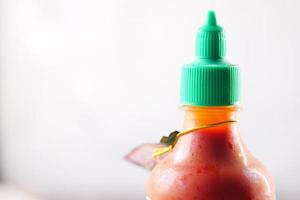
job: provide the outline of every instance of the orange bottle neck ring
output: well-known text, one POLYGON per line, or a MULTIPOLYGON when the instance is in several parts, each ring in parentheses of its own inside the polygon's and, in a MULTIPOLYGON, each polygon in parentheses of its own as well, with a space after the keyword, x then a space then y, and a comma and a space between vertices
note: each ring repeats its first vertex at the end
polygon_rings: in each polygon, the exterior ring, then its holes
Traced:
POLYGON ((193 128, 209 124, 211 124, 230 120, 237 121, 237 111, 241 108, 237 105, 229 106, 221 106, 215 107, 207 106, 189 106, 185 105, 180 108, 185 111, 183 128, 184 130, 193 128))

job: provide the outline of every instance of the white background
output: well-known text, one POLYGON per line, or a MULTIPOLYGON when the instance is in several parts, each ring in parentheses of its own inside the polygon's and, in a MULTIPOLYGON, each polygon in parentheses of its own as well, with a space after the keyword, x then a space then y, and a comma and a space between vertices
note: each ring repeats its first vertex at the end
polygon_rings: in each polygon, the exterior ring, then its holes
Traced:
POLYGON ((300 3, 296 0, 251 0, 246 1, 234 0, 222 0, 211 3, 201 0, 46 0, 1 0, 0 18, 0 68, 1 168, 4 181, 16 184, 49 200, 144 200, 145 184, 148 172, 124 162, 122 157, 131 149, 140 143, 158 141, 160 136, 181 127, 182 113, 179 109, 179 78, 181 65, 193 61, 195 33, 203 22, 208 9, 214 8, 220 24, 225 28, 228 47, 228 60, 241 66, 243 83, 241 122, 241 133, 252 152, 268 166, 276 181, 279 200, 299 200, 300 156, 300 127, 300 88, 299 67, 300 3))

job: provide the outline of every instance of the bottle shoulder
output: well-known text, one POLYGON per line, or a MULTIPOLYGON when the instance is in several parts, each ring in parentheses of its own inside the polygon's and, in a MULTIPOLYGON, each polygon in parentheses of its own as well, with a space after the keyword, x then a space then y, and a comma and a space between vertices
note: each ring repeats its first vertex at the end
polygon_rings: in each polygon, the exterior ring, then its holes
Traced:
POLYGON ((275 200, 275 188, 272 180, 265 168, 259 162, 255 167, 253 162, 252 164, 245 166, 215 166, 203 163, 198 165, 192 164, 189 165, 180 163, 174 163, 174 160, 170 158, 166 158, 158 165, 154 169, 151 173, 148 184, 148 196, 153 200, 163 200, 168 199, 173 200, 181 198, 187 200, 199 199, 216 200, 222 199, 229 200, 275 200))
POLYGON ((178 146, 157 165, 151 173, 148 185, 148 196, 154 200, 171 199, 169 193, 175 194, 180 198, 173 198, 178 199, 182 198, 186 200, 198 199, 217 200, 221 199, 240 200, 275 200, 275 187, 271 177, 265 166, 250 153, 241 140, 239 136, 229 135, 225 136, 221 136, 216 133, 208 136, 204 134, 195 133, 185 136, 178 146), (213 196, 207 196, 207 193, 213 196), (230 196, 234 192, 234 196, 230 196), (225 196, 217 196, 222 194, 225 196))

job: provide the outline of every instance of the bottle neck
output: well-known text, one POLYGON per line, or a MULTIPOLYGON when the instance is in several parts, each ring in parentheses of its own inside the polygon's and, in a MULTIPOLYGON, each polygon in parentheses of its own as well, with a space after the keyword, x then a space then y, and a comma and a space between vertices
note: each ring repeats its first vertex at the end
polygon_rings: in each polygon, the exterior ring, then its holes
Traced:
MULTIPOLYGON (((223 163, 238 163, 243 164, 247 163, 247 159, 245 155, 246 150, 237 130, 237 123, 229 123, 221 126, 213 127, 204 129, 187 134, 180 137, 173 150, 176 162, 192 162, 195 157, 197 158, 195 162, 199 164, 208 163, 213 165, 223 163)), ((181 107, 185 112, 184 123, 183 130, 191 129, 211 124, 229 121, 237 121, 237 112, 239 108, 238 104, 233 106, 211 107, 185 106, 181 107)))
POLYGON ((184 118, 184 122, 183 126, 184 130, 193 128, 205 125, 222 122, 229 121, 236 121, 237 119, 237 111, 239 110, 239 106, 238 105, 228 106, 208 107, 210 106, 188 106, 184 105, 186 106, 182 106, 182 108, 185 112, 184 118))

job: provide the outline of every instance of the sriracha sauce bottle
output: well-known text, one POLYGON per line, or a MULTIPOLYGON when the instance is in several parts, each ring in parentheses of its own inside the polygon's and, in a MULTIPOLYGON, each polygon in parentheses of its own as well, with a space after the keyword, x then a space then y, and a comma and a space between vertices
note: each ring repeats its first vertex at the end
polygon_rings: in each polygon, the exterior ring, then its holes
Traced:
POLYGON ((233 122, 210 127, 199 129, 179 137, 174 147, 168 155, 160 161, 151 173, 148 183, 147 194, 147 200, 275 200, 275 187, 271 177, 266 168, 250 153, 240 137, 237 125, 236 113, 239 109, 240 89, 240 76, 239 67, 228 62, 225 58, 226 53, 224 36, 222 27, 217 25, 215 13, 209 10, 206 24, 199 29, 196 39, 196 60, 190 64, 185 65, 182 70, 181 85, 181 94, 182 108, 185 113, 183 128, 185 130, 206 126, 212 124, 226 122, 233 122))

